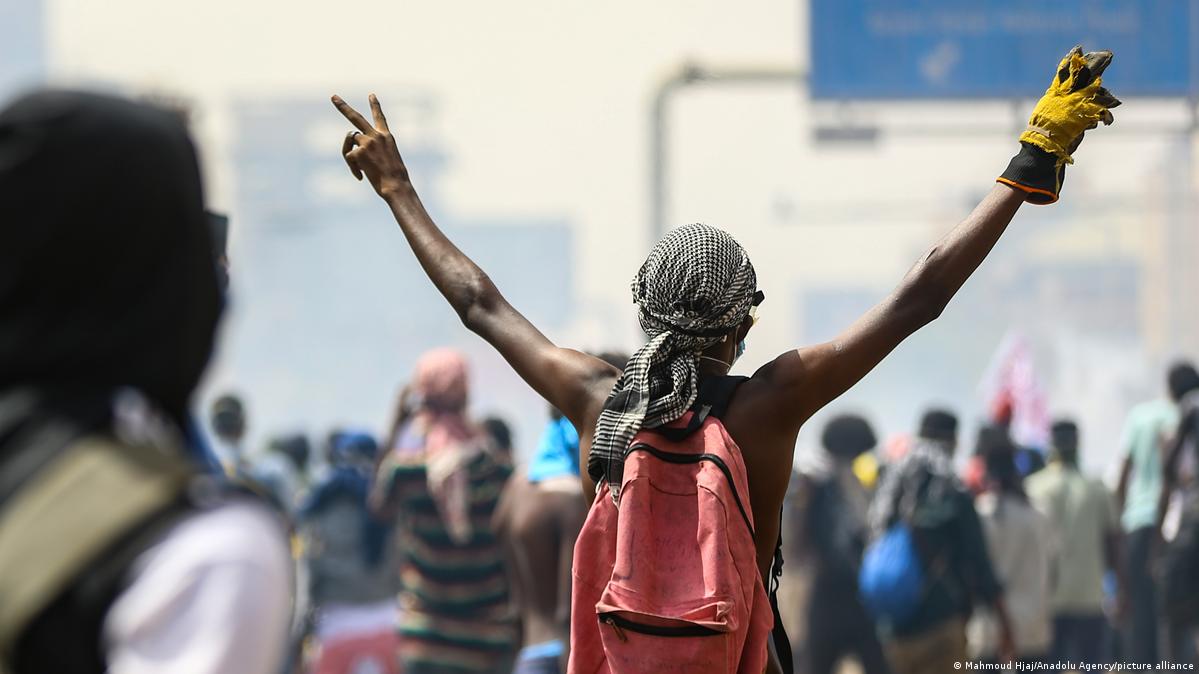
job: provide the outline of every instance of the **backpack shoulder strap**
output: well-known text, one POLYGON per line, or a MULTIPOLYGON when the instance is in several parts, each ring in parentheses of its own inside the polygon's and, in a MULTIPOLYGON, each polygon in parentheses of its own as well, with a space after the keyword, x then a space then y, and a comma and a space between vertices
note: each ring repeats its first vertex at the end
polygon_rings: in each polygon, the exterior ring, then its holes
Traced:
POLYGON ((770 572, 771 578, 767 580, 767 588, 770 605, 773 613, 774 623, 771 636, 782 670, 786 674, 793 674, 794 670, 793 655, 790 642, 780 612, 778 604, 778 591, 782 573, 783 561, 782 547, 783 543, 781 522, 783 513, 780 508, 780 527, 770 572))
MULTIPOLYGON (((749 378, 744 376, 727 375, 702 379, 696 399, 691 408, 692 416, 686 428, 674 428, 662 427, 651 430, 671 441, 681 441, 699 429, 707 418, 721 419, 725 414, 738 386, 749 378)), ((769 578, 764 579, 774 620, 771 637, 784 674, 792 674, 794 670, 793 656, 789 639, 779 611, 777 593, 783 565, 782 544, 782 530, 780 526, 769 578)), ((783 514, 780 509, 780 523, 783 514)))
POLYGON ((698 405, 710 405, 708 416, 719 419, 726 413, 733 396, 738 386, 749 379, 745 376, 740 376, 725 375, 725 376, 708 378, 701 381, 696 403, 698 405))
POLYGON ((709 377, 701 380, 696 398, 690 409, 692 415, 686 427, 682 428, 659 427, 651 430, 673 442, 682 441, 698 430, 708 418, 720 419, 725 413, 737 387, 749 377, 725 375, 726 376, 709 377))
MULTIPOLYGON (((778 606, 778 589, 781 578, 783 562, 782 546, 783 542, 781 524, 783 512, 780 507, 780 526, 770 571, 770 578, 764 579, 774 620, 771 636, 783 673, 790 674, 794 672, 793 654, 788 636, 778 606)), ((748 377, 727 375, 702 380, 694 409, 698 409, 692 420, 700 417, 700 425, 706 417, 721 419, 726 412, 737 387, 748 379, 748 377), (700 412, 704 412, 702 419, 700 412)))
POLYGON ((190 473, 187 465, 156 448, 119 444, 108 437, 84 436, 61 450, 3 503, 0 513, 0 568, 6 569, 0 581, 0 673, 4 668, 16 640, 33 617, 59 595, 86 566, 139 523, 174 504, 186 490, 190 473))

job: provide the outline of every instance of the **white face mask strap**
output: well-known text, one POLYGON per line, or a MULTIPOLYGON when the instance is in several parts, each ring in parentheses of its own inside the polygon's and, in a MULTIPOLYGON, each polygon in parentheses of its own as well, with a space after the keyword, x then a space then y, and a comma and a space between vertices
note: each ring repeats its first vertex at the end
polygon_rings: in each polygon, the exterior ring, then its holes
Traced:
POLYGON ((718 363, 723 366, 726 372, 731 368, 731 364, 719 359, 701 355, 697 357, 700 360, 705 360, 718 363))

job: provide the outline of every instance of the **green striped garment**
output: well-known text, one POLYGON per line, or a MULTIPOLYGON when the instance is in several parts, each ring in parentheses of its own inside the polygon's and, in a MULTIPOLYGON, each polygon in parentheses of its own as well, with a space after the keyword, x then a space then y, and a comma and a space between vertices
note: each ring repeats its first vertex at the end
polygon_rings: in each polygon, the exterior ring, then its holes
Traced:
POLYGON ((424 671, 473 673, 491 672, 509 661, 517 645, 516 626, 510 610, 502 549, 492 530, 491 520, 503 486, 513 469, 487 453, 480 454, 469 464, 471 537, 459 545, 451 537, 439 513, 428 486, 425 460, 422 453, 391 453, 380 468, 379 477, 385 481, 388 500, 398 505, 397 535, 400 554, 401 656, 407 673, 424 671))

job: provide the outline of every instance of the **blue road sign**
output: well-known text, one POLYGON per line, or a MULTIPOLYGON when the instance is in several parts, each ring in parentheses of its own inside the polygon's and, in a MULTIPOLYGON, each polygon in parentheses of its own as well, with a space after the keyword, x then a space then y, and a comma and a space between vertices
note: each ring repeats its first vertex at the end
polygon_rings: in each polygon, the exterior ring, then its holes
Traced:
POLYGON ((1075 43, 1087 50, 1108 49, 1116 55, 1104 78, 1117 95, 1181 96, 1199 92, 1193 79, 1198 71, 1191 36, 1199 14, 1194 0, 810 0, 811 94, 819 98, 929 98, 1038 96, 1049 83, 1053 66, 1075 43))

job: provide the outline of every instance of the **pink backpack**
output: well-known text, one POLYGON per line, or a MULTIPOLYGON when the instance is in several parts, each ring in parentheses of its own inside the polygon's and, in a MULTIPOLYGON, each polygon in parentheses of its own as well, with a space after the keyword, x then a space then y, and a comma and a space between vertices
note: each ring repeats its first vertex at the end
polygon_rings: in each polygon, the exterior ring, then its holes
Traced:
MULTIPOLYGON (((740 451, 719 419, 741 378, 729 377, 705 380, 693 409, 668 427, 638 432, 625 462, 619 504, 614 504, 608 485, 601 485, 576 543, 574 554, 569 674, 761 673, 767 665, 767 643, 776 615, 758 569, 745 467, 740 451)), ((782 558, 775 554, 775 576, 782 558)), ((784 666, 789 669, 789 647, 784 666)))

